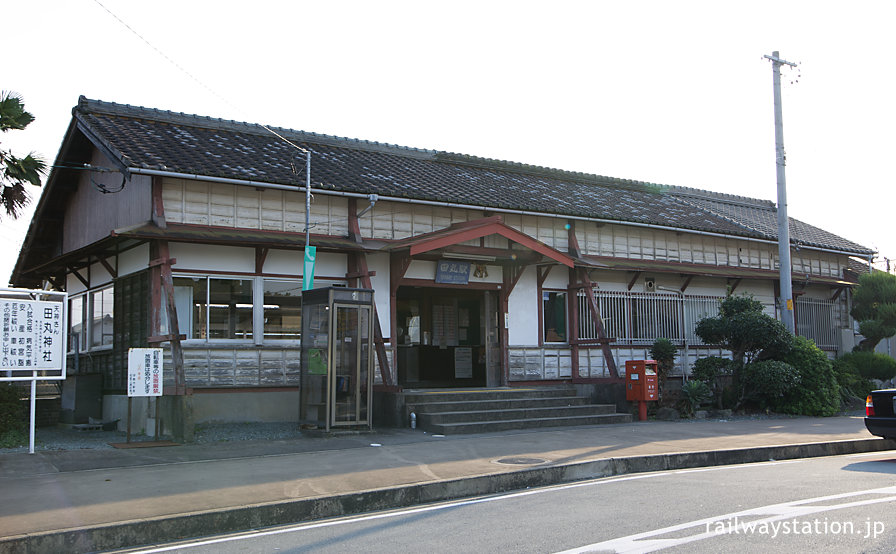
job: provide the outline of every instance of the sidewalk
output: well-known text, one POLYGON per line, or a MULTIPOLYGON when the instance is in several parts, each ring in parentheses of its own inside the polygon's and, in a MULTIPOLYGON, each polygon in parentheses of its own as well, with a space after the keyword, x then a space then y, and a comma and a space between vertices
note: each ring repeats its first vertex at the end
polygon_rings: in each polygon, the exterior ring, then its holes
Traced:
POLYGON ((374 510, 626 473, 896 449, 896 443, 870 436, 861 417, 832 417, 727 421, 651 422, 441 437, 414 430, 391 430, 330 438, 297 438, 129 449, 52 451, 0 454, 0 552, 79 552, 108 549, 374 510))

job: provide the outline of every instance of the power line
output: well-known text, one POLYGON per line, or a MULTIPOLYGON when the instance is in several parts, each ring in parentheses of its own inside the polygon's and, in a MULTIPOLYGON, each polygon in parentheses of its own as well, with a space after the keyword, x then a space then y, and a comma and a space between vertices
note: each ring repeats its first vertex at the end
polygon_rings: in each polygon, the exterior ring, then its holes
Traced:
MULTIPOLYGON (((180 71, 227 105, 245 115, 245 111, 238 107, 179 64, 173 59, 158 48, 102 3, 98 0, 93 1, 98 5, 112 17, 149 47, 180 71)), ((263 124, 257 124, 262 128, 294 148, 302 152, 307 154, 308 150, 300 146, 289 140, 271 128, 263 124)))

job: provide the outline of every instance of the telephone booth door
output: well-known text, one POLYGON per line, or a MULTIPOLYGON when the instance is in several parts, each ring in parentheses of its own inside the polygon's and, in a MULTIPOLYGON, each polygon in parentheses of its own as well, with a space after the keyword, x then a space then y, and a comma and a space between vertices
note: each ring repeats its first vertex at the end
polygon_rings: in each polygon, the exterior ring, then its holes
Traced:
POLYGON ((371 342, 371 307, 364 305, 351 305, 335 304, 335 334, 333 348, 333 367, 331 383, 331 425, 338 426, 351 425, 349 426, 369 425, 370 381, 372 357, 371 342))
POLYGON ((328 287, 303 291, 302 318, 301 379, 299 401, 299 421, 303 429, 322 429, 328 431, 333 427, 361 426, 372 427, 370 404, 372 399, 374 349, 373 338, 373 290, 351 289, 343 287, 328 287))

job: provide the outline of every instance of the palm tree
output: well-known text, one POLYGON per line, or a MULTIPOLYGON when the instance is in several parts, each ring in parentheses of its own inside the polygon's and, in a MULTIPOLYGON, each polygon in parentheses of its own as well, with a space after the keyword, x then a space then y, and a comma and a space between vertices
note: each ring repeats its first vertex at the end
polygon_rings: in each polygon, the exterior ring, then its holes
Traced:
MULTIPOLYGON (((14 155, 8 150, 0 149, 0 184, 2 188, 0 195, 0 202, 8 215, 16 219, 31 199, 25 187, 26 184, 41 186, 41 175, 46 171, 46 163, 33 153, 21 158, 14 155)), ((34 116, 25 110, 22 98, 14 93, 3 91, 0 95, 0 131, 5 132, 12 130, 22 130, 34 120, 34 116)))

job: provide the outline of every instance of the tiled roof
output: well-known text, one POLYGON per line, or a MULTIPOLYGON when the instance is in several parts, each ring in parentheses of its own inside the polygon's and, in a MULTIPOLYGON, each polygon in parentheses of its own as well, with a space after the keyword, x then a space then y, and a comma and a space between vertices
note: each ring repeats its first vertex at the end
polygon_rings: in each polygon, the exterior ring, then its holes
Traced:
MULTIPOLYGON (((517 210, 636 223, 766 239, 776 240, 776 212, 772 202, 679 187, 674 187, 448 153, 276 128, 276 133, 312 153, 312 187, 347 192, 479 206, 486 209, 517 210)), ((72 114, 127 167, 278 184, 304 185, 304 154, 262 126, 86 99, 82 97, 72 114)), ((791 239, 800 244, 863 254, 872 253, 870 249, 796 220, 791 220, 791 239)))

